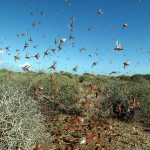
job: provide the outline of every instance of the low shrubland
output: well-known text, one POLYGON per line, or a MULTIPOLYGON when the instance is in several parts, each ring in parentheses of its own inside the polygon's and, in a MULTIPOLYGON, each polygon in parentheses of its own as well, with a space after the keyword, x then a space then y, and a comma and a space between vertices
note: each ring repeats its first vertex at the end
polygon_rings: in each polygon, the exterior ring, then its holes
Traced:
MULTIPOLYGON (((0 119, 0 149, 20 150, 33 149, 33 148, 37 142, 44 143, 42 142, 54 143, 55 141, 52 133, 51 121, 47 121, 55 115, 58 120, 59 116, 65 115, 75 117, 84 117, 88 120, 98 119, 102 119, 106 120, 115 118, 128 123, 133 122, 141 124, 144 127, 150 127, 150 114, 149 116, 150 109, 150 81, 148 75, 144 76, 141 75, 129 77, 124 76, 114 77, 87 74, 79 75, 75 75, 68 73, 55 73, 51 74, 30 72, 26 73, 17 73, 5 70, 0 70, 0 108, 1 112, 0 119)), ((61 130, 61 124, 57 123, 60 127, 61 130)))

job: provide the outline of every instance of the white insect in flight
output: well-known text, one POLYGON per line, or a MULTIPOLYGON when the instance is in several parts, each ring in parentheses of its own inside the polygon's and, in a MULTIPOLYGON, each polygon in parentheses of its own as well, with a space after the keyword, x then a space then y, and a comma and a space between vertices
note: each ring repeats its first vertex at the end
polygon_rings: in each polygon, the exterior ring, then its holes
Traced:
POLYGON ((62 38, 60 41, 61 43, 65 43, 66 42, 66 38, 62 38))
POLYGON ((116 43, 116 47, 113 49, 119 51, 123 50, 122 46, 121 45, 117 40, 116 43))

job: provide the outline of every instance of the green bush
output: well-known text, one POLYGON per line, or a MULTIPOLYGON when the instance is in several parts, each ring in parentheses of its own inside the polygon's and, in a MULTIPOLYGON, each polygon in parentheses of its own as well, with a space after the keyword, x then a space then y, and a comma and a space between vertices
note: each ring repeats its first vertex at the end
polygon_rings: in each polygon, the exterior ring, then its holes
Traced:
POLYGON ((144 79, 142 79, 136 83, 134 82, 126 82, 120 81, 112 83, 105 89, 109 95, 110 97, 103 101, 103 104, 109 101, 111 106, 111 112, 113 111, 114 113, 113 108, 117 105, 115 104, 120 104, 120 105, 122 108, 122 114, 119 119, 125 120, 129 119, 126 117, 128 117, 135 120, 136 121, 142 122, 145 125, 150 125, 150 116, 148 112, 150 112, 149 103, 150 105, 150 86, 148 81, 144 79), (129 108, 131 105, 131 99, 134 98, 138 101, 139 101, 139 108, 138 106, 136 110, 135 108, 132 114, 130 114, 128 112, 129 108), (134 116, 129 116, 132 115, 134 116))

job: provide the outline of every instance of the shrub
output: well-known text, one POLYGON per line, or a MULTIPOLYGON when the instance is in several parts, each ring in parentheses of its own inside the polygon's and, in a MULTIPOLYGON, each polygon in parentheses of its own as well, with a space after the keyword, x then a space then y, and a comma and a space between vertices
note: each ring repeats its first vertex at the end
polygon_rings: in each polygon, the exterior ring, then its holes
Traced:
POLYGON ((22 87, 20 86, 19 88, 15 86, 15 83, 12 87, 11 84, 5 83, 6 84, 1 84, 0 89, 0 141, 0 149, 5 150, 32 150, 35 145, 36 142, 44 142, 50 140, 50 136, 48 133, 44 133, 44 124, 43 126, 41 122, 42 120, 42 116, 39 110, 39 107, 34 99, 29 96, 26 95, 26 90, 22 87))
POLYGON ((150 110, 150 85, 149 81, 145 79, 140 79, 142 80, 137 81, 137 83, 135 83, 131 84, 129 89, 128 89, 130 92, 130 97, 133 96, 138 100, 140 104, 140 108, 137 110, 134 119, 135 117, 135 120, 140 122, 145 126, 150 126, 150 112, 149 114, 150 110))
POLYGON ((117 114, 118 118, 122 120, 128 120, 133 119, 136 121, 142 122, 144 124, 150 125, 150 116, 148 112, 150 111, 149 105, 150 103, 150 89, 149 82, 146 80, 142 79, 136 83, 134 82, 128 82, 120 81, 113 83, 114 82, 105 89, 110 97, 105 99, 103 102, 103 106, 105 106, 104 104, 108 103, 109 101, 110 108, 113 113, 117 114), (133 111, 129 111, 129 110, 131 107, 131 101, 133 98, 139 102, 139 106, 131 110, 133 111), (116 107, 118 110, 120 106, 121 111, 120 113, 116 111, 116 107))

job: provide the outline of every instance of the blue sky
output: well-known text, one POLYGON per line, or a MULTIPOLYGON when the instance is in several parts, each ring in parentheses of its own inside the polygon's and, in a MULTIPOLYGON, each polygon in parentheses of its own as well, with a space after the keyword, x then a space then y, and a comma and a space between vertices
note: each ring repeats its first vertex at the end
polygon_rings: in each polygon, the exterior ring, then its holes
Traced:
POLYGON ((53 64, 53 61, 57 61, 57 66, 56 71, 64 70, 65 71, 72 72, 72 68, 78 64, 78 69, 77 73, 82 73, 87 72, 99 74, 108 74, 113 71, 117 71, 119 74, 126 74, 130 75, 135 74, 145 74, 150 73, 150 32, 150 0, 141 0, 140 4, 137 0, 68 0, 66 5, 63 0, 1 0, 0 11, 0 47, 3 51, 0 51, 0 68, 5 68, 17 71, 21 71, 20 65, 28 63, 32 66, 32 69, 37 71, 42 70, 50 72, 52 71, 46 69, 53 64), (61 51, 56 50, 56 53, 44 58, 43 56, 44 51, 48 49, 52 49, 57 47, 54 43, 55 38, 59 41, 62 37, 67 39, 61 51), (72 40, 68 39, 70 32, 68 26, 71 22, 71 17, 75 16, 73 35, 76 39, 72 40), (28 60, 24 58, 26 53, 31 56, 37 53, 40 53, 40 59, 38 60, 33 59, 28 60), (124 49, 123 51, 114 51, 116 40, 119 41, 124 49), (130 65, 124 69, 122 63, 128 60, 130 61, 130 65), (28 32, 30 34, 17 38, 16 33, 20 34, 28 32), (29 43, 29 48, 26 50, 22 50, 25 42, 29 43), (20 60, 14 61, 14 55, 18 54, 21 58, 20 60), (124 23, 128 23, 128 29, 121 30, 124 23), (100 8, 103 12, 103 14, 98 16, 97 12, 100 8), (6 46, 10 46, 10 56, 6 50, 6 46), (91 68, 93 62, 99 62, 95 67, 91 68), (79 49, 83 47, 87 49, 81 53, 79 49), (29 37, 32 37, 33 41, 32 43, 28 41, 29 37), (93 31, 88 31, 88 27, 93 27, 93 31), (42 10, 44 12, 44 16, 39 15, 42 10), (34 45, 39 45, 35 50, 33 47, 34 45), (33 21, 37 26, 32 27, 33 21), (73 41, 75 47, 71 47, 73 41), (21 51, 16 52, 16 48, 21 51), (71 3, 71 7, 67 6, 71 3), (29 15, 32 11, 33 15, 29 15), (40 21, 41 25, 37 25, 40 21), (92 57, 88 57, 89 53, 92 57), (112 61, 112 64, 108 63, 112 61))

